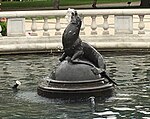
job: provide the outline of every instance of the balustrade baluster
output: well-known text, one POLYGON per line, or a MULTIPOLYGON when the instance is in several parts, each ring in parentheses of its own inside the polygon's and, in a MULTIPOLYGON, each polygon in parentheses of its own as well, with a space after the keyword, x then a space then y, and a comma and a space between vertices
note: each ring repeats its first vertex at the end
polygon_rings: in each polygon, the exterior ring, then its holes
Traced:
POLYGON ((43 36, 50 36, 50 35, 48 31, 49 30, 48 19, 47 17, 44 17, 44 22, 43 27, 44 33, 43 31, 43 36))
POLYGON ((85 30, 84 32, 85 27, 84 20, 84 16, 80 16, 82 22, 80 35, 85 35, 85 30))
POLYGON ((139 23, 138 28, 139 26, 139 30, 138 34, 145 34, 144 27, 145 29, 145 25, 143 19, 144 19, 144 15, 139 15, 139 23))
POLYGON ((60 29, 61 30, 60 17, 56 17, 56 23, 55 28, 56 30, 55 35, 61 35, 60 29))
POLYGON ((36 22, 36 18, 32 18, 32 22, 31 29, 32 31, 31 36, 37 36, 36 30, 37 30, 36 22))
POLYGON ((96 16, 91 16, 92 20, 91 26, 92 32, 91 30, 91 35, 97 35, 97 30, 96 32, 97 27, 96 20, 96 16))
POLYGON ((103 26, 104 32, 103 30, 103 35, 108 35, 109 34, 108 27, 109 29, 108 19, 108 15, 103 15, 104 21, 103 26))

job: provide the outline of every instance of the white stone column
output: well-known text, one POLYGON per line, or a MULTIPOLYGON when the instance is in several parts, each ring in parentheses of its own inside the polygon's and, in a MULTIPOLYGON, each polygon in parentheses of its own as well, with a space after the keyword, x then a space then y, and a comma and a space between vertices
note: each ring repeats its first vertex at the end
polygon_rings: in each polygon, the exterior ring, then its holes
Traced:
POLYGON ((36 30, 37 30, 36 22, 36 18, 32 18, 32 19, 31 32, 32 30, 31 36, 37 36, 36 30))
POLYGON ((25 36, 25 18, 8 18, 7 25, 7 36, 25 36))
POLYGON ((109 29, 108 19, 108 15, 103 15, 104 21, 103 26, 104 32, 103 30, 103 35, 108 35, 109 33, 108 29, 109 29))
POLYGON ((128 15, 130 16, 120 15, 115 15, 115 34, 132 34, 133 32, 133 16, 131 15, 132 16, 128 15))
POLYGON ((49 30, 48 19, 47 17, 44 17, 44 22, 43 27, 44 33, 43 31, 43 36, 50 36, 50 35, 48 31, 49 30))
POLYGON ((145 34, 144 27, 145 29, 145 25, 143 19, 144 19, 144 15, 139 15, 139 23, 138 28, 139 26, 139 30, 138 34, 145 34))
POLYGON ((96 20, 96 16, 91 16, 92 20, 91 26, 92 32, 91 30, 91 35, 97 35, 97 30, 96 32, 97 27, 96 20))
POLYGON ((60 17, 57 16, 56 19, 56 23, 55 28, 56 30, 55 35, 61 35, 60 28, 61 30, 60 17))
POLYGON ((82 22, 80 35, 85 35, 85 30, 84 32, 85 27, 84 20, 84 16, 82 16, 84 15, 80 16, 82 22))

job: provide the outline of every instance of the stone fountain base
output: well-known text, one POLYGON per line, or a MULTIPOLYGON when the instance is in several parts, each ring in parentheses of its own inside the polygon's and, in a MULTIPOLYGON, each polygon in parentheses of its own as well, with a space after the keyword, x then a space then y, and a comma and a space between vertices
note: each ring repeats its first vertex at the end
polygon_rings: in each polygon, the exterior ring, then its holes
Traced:
POLYGON ((94 75, 92 71, 91 70, 92 67, 88 65, 84 64, 76 64, 68 63, 68 61, 64 61, 58 65, 55 69, 50 78, 49 81, 44 81, 39 85, 37 89, 37 93, 41 96, 49 98, 66 99, 86 99, 92 96, 97 97, 108 97, 112 96, 114 88, 112 84, 106 81, 106 79, 102 78, 101 79, 98 75, 94 75))

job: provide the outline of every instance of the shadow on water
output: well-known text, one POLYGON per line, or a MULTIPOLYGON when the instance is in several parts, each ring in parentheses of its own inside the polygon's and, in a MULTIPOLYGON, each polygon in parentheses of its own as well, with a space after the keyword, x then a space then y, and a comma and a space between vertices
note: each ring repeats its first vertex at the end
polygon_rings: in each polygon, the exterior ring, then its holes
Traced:
POLYGON ((106 53, 108 54, 103 53, 107 66, 107 70, 110 77, 120 85, 115 89, 115 95, 111 97, 104 100, 99 100, 91 98, 85 102, 79 103, 65 103, 59 100, 54 100, 41 97, 36 93, 38 83, 42 81, 45 77, 49 76, 50 73, 55 65, 58 61, 58 56, 53 56, 48 54, 18 55, 4 55, 0 57, 0 111, 0 117, 3 119, 39 119, 120 119, 124 118, 131 119, 150 119, 150 105, 149 107, 150 97, 150 55, 145 53, 137 54, 124 54, 106 53), (17 92, 13 92, 11 87, 17 79, 22 83, 17 92))

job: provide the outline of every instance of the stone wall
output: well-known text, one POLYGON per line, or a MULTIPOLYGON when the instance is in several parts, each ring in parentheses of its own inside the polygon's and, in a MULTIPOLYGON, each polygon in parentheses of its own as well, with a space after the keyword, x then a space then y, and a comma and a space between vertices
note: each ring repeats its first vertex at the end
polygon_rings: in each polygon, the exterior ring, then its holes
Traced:
MULTIPOLYGON (((127 49, 131 51, 136 50, 144 50, 149 51, 150 47, 150 11, 147 9, 114 9, 108 10, 110 9, 105 10, 101 9, 102 10, 78 10, 78 14, 79 13, 82 20, 82 24, 80 34, 80 36, 84 42, 85 41, 91 44, 95 47, 100 50, 108 50, 112 51, 117 50, 123 50, 127 49)), ((7 36, 0 36, 0 53, 3 54, 10 53, 43 52, 60 52, 62 48, 61 41, 62 34, 68 23, 65 16, 68 10, 51 10, 47 11, 23 11, 1 12, 0 17, 7 18, 7 36)))

